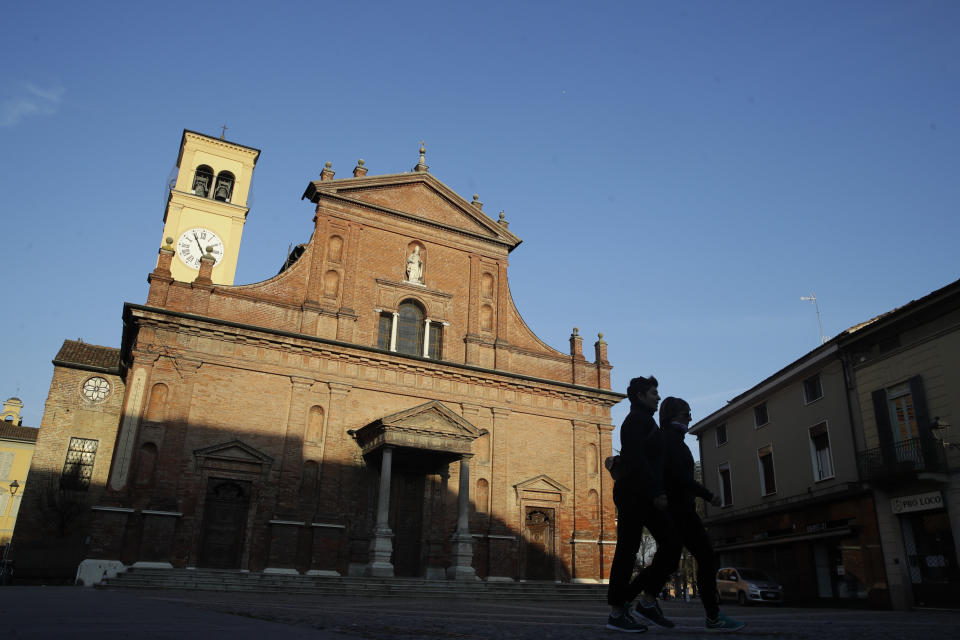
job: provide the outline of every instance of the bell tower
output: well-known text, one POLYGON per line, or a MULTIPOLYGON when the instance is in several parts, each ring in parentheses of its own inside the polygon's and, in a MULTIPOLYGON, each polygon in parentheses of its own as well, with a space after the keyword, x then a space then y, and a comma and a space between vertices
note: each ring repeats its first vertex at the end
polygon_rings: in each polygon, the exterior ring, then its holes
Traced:
POLYGON ((164 217, 164 227, 160 245, 176 251, 170 269, 172 277, 177 281, 191 282, 197 277, 201 257, 209 251, 216 258, 211 278, 214 284, 233 284, 236 270, 243 227, 249 210, 247 204, 253 171, 261 150, 184 129, 177 161, 177 179, 171 184, 164 217))

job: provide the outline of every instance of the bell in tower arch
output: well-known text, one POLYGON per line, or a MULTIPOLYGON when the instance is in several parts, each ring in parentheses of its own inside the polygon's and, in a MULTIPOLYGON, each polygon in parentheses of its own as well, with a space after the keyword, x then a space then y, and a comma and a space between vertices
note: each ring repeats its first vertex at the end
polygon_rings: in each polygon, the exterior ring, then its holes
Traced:
POLYGON ((229 202, 232 195, 232 191, 234 183, 234 177, 230 172, 224 171, 218 174, 213 196, 215 200, 229 202))
POLYGON ((194 180, 191 188, 193 193, 201 197, 207 197, 213 180, 213 172, 211 168, 205 165, 200 165, 196 170, 194 180))

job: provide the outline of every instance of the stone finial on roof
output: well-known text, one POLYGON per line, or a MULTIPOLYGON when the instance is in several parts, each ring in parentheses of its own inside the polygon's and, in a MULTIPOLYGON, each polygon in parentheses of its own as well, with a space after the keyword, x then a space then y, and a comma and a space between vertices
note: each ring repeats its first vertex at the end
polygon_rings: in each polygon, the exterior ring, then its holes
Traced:
POLYGON ((418 172, 429 172, 429 167, 425 161, 425 143, 421 140, 419 151, 420 155, 419 156, 418 164, 414 167, 413 171, 418 172))
POLYGON ((509 228, 509 222, 506 220, 504 211, 502 209, 499 213, 499 218, 497 222, 497 223, 501 225, 505 228, 509 228))
POLYGON ((594 344, 595 350, 595 361, 597 365, 604 365, 609 364, 607 357, 607 342, 603 340, 604 333, 598 333, 598 341, 594 344))
POLYGON ((584 359, 582 348, 582 337, 580 336, 578 327, 574 327, 570 336, 570 355, 576 359, 584 359))
POLYGON ((327 161, 323 169, 320 174, 321 181, 333 180, 335 173, 332 169, 332 162, 327 161))
POLYGON ((477 208, 477 209, 482 210, 483 203, 479 200, 479 195, 477 194, 473 194, 473 199, 471 203, 471 204, 477 208))
POLYGON ((362 158, 357 161, 357 165, 353 171, 353 177, 363 177, 367 175, 367 169, 365 166, 365 162, 362 158))

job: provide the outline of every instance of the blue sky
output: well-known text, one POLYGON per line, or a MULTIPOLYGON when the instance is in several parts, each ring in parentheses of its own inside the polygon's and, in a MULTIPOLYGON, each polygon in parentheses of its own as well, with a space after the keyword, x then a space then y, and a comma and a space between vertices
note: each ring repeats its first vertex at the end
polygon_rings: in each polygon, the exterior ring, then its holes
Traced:
MULTIPOLYGON (((0 218, 4 228, 1 396, 23 398, 25 424, 39 426, 52 372, 50 361, 65 338, 118 347, 123 301, 143 303, 161 239, 165 190, 184 127, 219 136, 261 149, 236 282, 255 282, 276 274, 289 245, 308 240, 313 209, 299 197, 327 160, 341 178, 363 157, 372 175, 410 170, 424 139, 431 172, 467 199, 477 192, 491 217, 502 209, 523 243, 511 256, 510 281, 515 302, 528 324, 548 344, 566 351, 572 326, 579 327, 590 355, 597 331, 606 334, 616 390, 636 374, 657 374, 662 394, 687 397, 698 419, 819 344, 816 313, 801 297, 815 290, 828 336, 958 279, 960 116, 960 4, 951 1, 873 2, 495 2, 233 3, 221 6, 186 3, 30 2, 6 6, 0 30, 0 218)), ((623 404, 613 411, 616 425, 626 413, 623 404)))

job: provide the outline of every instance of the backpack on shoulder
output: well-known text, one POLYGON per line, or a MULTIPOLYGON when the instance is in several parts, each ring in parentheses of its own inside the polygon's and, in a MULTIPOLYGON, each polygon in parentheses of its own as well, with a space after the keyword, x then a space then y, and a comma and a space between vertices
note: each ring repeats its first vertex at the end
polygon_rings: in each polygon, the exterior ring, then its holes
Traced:
POLYGON ((607 469, 614 481, 616 481, 623 477, 625 470, 620 455, 614 455, 606 457, 604 464, 605 468, 607 469))

